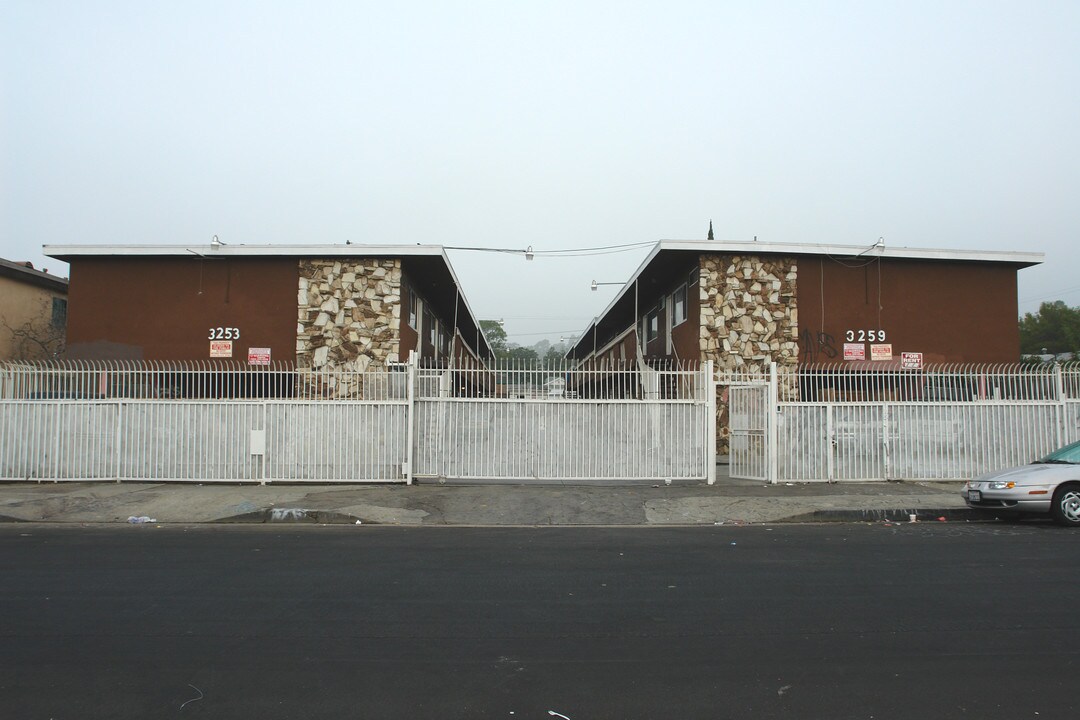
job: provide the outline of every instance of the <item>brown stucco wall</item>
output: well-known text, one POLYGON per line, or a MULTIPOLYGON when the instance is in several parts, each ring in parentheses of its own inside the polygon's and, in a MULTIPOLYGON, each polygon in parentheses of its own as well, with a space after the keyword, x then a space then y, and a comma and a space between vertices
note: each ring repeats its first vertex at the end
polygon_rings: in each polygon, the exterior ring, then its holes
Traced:
MULTIPOLYGON (((801 258, 799 265, 799 351, 800 363, 843 362, 843 346, 850 329, 858 340, 858 331, 885 331, 885 343, 891 344, 894 357, 903 352, 923 352, 925 362, 1016 362, 1019 358, 1019 344, 1016 267, 1004 264, 903 260, 846 260, 842 263, 828 258, 801 258)), ((870 342, 864 350, 870 360, 870 342)))
POLYGON ((700 279, 695 282, 689 283, 687 289, 687 317, 684 322, 674 326, 671 331, 672 339, 672 345, 675 356, 679 361, 697 362, 701 356, 700 343, 700 310, 699 293, 700 279))
POLYGON ((209 328, 230 327, 240 329, 240 339, 234 342, 233 360, 246 361, 248 347, 270 347, 272 360, 295 360, 297 289, 297 262, 295 258, 237 258, 205 259, 193 258, 125 258, 121 257, 73 258, 70 265, 68 332, 68 356, 75 358, 111 358, 182 360, 209 359, 209 328))

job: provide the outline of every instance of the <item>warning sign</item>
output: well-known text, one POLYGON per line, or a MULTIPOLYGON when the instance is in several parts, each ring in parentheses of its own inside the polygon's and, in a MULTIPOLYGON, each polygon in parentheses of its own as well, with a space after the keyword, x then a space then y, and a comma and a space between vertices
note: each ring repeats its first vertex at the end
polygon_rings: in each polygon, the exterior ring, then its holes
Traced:
POLYGON ((248 365, 270 365, 271 355, 271 348, 248 348, 248 365))
POLYGON ((865 349, 865 344, 861 343, 844 343, 844 361, 861 360, 866 360, 865 349))
POLYGON ((233 355, 233 341, 210 341, 210 358, 231 358, 233 355))
POLYGON ((892 359, 892 348, 891 344, 875 344, 871 346, 871 361, 883 361, 892 359))
POLYGON ((923 368, 923 353, 919 352, 901 352, 901 367, 904 369, 913 369, 917 370, 923 368))

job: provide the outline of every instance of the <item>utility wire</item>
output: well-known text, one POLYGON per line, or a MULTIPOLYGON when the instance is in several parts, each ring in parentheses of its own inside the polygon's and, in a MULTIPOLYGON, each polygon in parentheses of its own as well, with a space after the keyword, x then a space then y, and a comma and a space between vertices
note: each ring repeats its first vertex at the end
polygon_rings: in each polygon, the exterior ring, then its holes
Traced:
POLYGON ((547 255, 554 254, 558 254, 573 253, 585 251, 595 251, 619 249, 630 249, 639 247, 655 245, 655 241, 644 241, 635 243, 593 247, 585 248, 577 248, 557 250, 535 251, 536 255, 543 254, 547 255))
POLYGON ((531 252, 533 256, 568 257, 614 254, 628 252, 642 247, 655 245, 654 240, 635 243, 577 248, 572 248, 553 250, 540 250, 505 248, 496 248, 472 246, 443 246, 447 250, 485 252, 521 255, 531 252))
POLYGON ((581 333, 583 328, 577 328, 573 330, 540 332, 524 333, 507 333, 507 337, 521 337, 547 335, 565 335, 568 333, 581 333))
POLYGON ((1080 286, 1076 286, 1074 287, 1068 288, 1061 290, 1052 292, 1051 294, 1021 298, 1020 298, 1019 302, 1028 302, 1038 300, 1043 300, 1062 296, 1063 295, 1072 294, 1076 292, 1080 292, 1080 286))

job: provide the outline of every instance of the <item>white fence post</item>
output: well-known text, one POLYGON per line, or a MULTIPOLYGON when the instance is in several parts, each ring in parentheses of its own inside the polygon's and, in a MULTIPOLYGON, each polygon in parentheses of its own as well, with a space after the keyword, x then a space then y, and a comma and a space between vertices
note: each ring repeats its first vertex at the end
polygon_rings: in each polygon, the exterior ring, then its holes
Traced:
POLYGON ((836 432, 834 424, 834 405, 829 403, 826 407, 826 470, 827 468, 826 480, 831 483, 836 482, 836 465, 837 443, 836 432))
POLYGON ((407 365, 406 392, 407 401, 405 406, 407 430, 406 437, 406 453, 405 472, 406 484, 411 485, 414 480, 414 430, 416 410, 416 390, 418 359, 417 353, 414 349, 410 354, 407 365))
POLYGON ((890 407, 888 403, 884 403, 881 408, 882 422, 881 430, 882 434, 883 472, 883 479, 887 481, 891 479, 890 475, 891 471, 890 464, 890 435, 889 431, 890 421, 890 407))
POLYGON ((266 485, 268 481, 268 449, 266 439, 268 432, 268 421, 270 412, 268 400, 263 400, 262 404, 262 447, 263 453, 259 456, 260 480, 260 485, 266 485))
POLYGON ((769 366, 769 381, 766 411, 767 476, 769 483, 778 484, 778 432, 779 392, 776 362, 772 361, 769 366))
POLYGON ((706 444, 706 461, 707 483, 712 486, 716 481, 716 443, 717 405, 716 398, 718 386, 714 373, 712 360, 707 360, 703 373, 703 379, 706 392, 707 433, 706 444))
POLYGON ((1064 387, 1062 369, 1060 363, 1055 362, 1054 367, 1054 381, 1057 421, 1057 446, 1059 447, 1064 445, 1071 441, 1071 432, 1067 430, 1068 420, 1068 410, 1066 394, 1064 387))
POLYGON ((116 481, 119 485, 121 478, 123 431, 124 426, 123 419, 125 404, 122 400, 118 400, 116 406, 117 410, 116 433, 115 439, 116 449, 114 459, 115 466, 114 466, 116 481))

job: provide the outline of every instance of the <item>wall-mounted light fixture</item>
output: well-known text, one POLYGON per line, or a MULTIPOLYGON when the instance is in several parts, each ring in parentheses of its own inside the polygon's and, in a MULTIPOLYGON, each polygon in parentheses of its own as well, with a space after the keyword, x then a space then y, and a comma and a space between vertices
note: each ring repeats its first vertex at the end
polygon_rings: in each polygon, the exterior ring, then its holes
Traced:
POLYGON ((596 292, 599 286, 606 285, 617 285, 621 286, 625 284, 620 282, 598 282, 594 279, 591 283, 591 290, 596 292))

